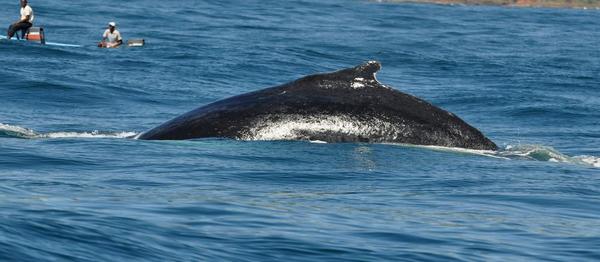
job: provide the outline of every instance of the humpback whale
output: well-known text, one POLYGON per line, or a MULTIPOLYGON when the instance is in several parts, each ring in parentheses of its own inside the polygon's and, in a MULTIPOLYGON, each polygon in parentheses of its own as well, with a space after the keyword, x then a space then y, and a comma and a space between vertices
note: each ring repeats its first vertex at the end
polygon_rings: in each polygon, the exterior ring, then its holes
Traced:
POLYGON ((471 126, 455 115, 414 96, 393 89, 378 82, 375 75, 381 68, 380 62, 370 61, 358 66, 329 73, 310 75, 286 84, 232 97, 203 106, 184 114, 139 135, 137 139, 152 140, 180 140, 212 137, 245 140, 309 140, 313 141, 338 142, 398 143, 420 145, 430 145, 485 150, 496 150, 497 146, 477 129, 471 126))

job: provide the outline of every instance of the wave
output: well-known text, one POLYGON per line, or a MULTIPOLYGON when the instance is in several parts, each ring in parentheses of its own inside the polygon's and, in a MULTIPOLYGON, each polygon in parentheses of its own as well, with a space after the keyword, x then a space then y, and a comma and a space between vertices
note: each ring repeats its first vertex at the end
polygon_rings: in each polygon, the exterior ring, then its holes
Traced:
MULTIPOLYGON (((393 143, 390 145, 399 145, 405 147, 410 147, 425 148, 430 150, 483 156, 508 160, 513 159, 520 159, 560 163, 566 163, 598 168, 600 168, 600 157, 587 155, 573 156, 566 155, 551 147, 540 145, 508 145, 503 149, 497 151, 487 150, 479 150, 438 146, 419 145, 401 144, 393 143)), ((45 138, 49 139, 70 138, 124 138, 137 139, 141 133, 135 132, 122 131, 118 132, 108 131, 75 132, 67 131, 43 133, 39 133, 27 128, 0 123, 0 137, 7 137, 29 139, 41 139, 45 138)), ((318 144, 327 142, 315 140, 309 142, 318 144)))
POLYGON ((18 126, 9 125, 0 123, 0 137, 22 138, 25 139, 36 139, 49 138, 53 139, 58 138, 131 138, 135 137, 138 133, 134 132, 120 131, 115 132, 111 131, 96 131, 85 132, 63 131, 59 132, 39 133, 33 130, 26 128, 18 126))
POLYGON ((482 156, 509 160, 514 159, 520 159, 549 162, 574 164, 589 167, 600 168, 600 157, 586 155, 574 156, 569 156, 561 153, 557 150, 551 147, 540 145, 508 145, 503 149, 497 151, 489 150, 477 150, 473 149, 457 148, 438 146, 419 145, 399 144, 392 144, 410 147, 425 148, 431 150, 456 153, 482 156))
POLYGON ((540 145, 516 145, 518 146, 507 145, 504 150, 498 151, 495 154, 508 158, 519 158, 532 160, 553 162, 562 163, 567 163, 590 166, 600 168, 600 157, 586 155, 574 156, 568 156, 551 147, 540 145))

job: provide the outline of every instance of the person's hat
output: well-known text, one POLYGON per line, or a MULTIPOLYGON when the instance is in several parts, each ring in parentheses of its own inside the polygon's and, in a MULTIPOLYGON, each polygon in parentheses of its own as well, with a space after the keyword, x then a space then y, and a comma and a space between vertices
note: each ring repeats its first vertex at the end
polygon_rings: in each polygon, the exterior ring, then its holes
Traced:
POLYGON ((108 25, 112 27, 116 27, 116 23, 114 22, 109 22, 108 25))

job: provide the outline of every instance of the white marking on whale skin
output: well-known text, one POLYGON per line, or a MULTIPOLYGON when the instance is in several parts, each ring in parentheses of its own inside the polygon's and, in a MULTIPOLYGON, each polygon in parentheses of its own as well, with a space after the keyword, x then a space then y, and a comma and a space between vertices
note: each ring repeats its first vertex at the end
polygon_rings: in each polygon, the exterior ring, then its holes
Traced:
POLYGON ((327 83, 322 83, 318 84, 319 88, 328 89, 332 89, 336 88, 336 86, 330 83, 329 83, 325 82, 327 83))
POLYGON ((375 119, 365 122, 350 116, 342 116, 320 115, 313 116, 295 115, 278 116, 272 115, 257 120, 251 128, 238 138, 244 140, 257 140, 261 141, 280 140, 306 140, 311 139, 310 134, 323 134, 346 135, 350 137, 364 137, 362 138, 375 137, 393 139, 401 135, 405 132, 400 128, 386 121, 375 119))
POLYGON ((355 78, 354 78, 352 83, 351 86, 352 88, 357 89, 362 88, 367 86, 366 83, 371 84, 372 87, 373 85, 379 83, 375 80, 372 80, 366 79, 359 77, 355 78))
POLYGON ((351 85, 352 88, 357 89, 365 87, 365 85, 363 83, 359 82, 353 82, 351 85))

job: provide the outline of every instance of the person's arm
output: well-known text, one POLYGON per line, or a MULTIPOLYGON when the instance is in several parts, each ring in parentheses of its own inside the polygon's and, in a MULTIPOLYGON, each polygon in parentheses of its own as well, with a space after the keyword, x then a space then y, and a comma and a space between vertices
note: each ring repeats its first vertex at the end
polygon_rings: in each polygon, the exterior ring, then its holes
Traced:
POLYGON ((107 38, 107 34, 106 30, 103 34, 102 39, 100 43, 98 43, 98 47, 105 47, 105 43, 107 38))
POLYGON ((31 15, 27 15, 26 17, 25 15, 25 18, 18 21, 17 23, 28 22, 29 22, 29 21, 31 17, 31 15))
POLYGON ((103 35, 101 42, 105 42, 107 40, 108 36, 108 30, 104 32, 103 35))
POLYGON ((123 43, 122 38, 120 32, 117 34, 117 45, 116 43, 115 47, 121 45, 123 43))
POLYGON ((14 23, 15 24, 21 23, 24 22, 29 22, 29 20, 31 17, 31 15, 26 15, 24 18, 19 20, 14 23))

